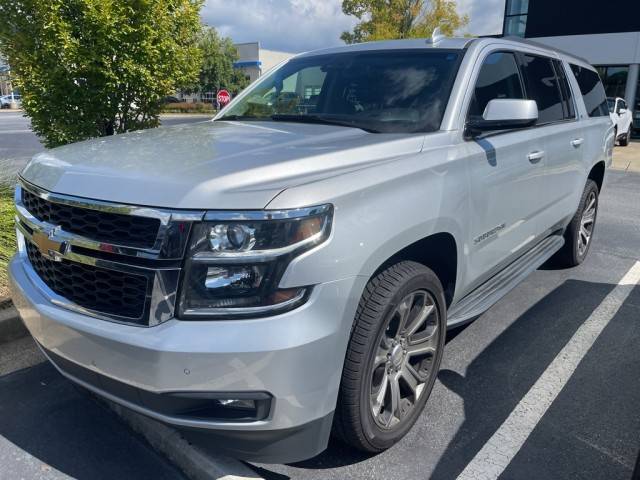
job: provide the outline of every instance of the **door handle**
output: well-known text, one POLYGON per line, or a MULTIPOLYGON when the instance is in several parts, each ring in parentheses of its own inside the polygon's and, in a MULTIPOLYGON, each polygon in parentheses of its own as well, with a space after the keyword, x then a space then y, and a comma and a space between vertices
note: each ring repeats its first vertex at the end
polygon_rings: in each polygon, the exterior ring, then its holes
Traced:
POLYGON ((544 157, 544 151, 533 151, 527 157, 530 163, 535 164, 536 164, 541 161, 544 157))
POLYGON ((583 144, 584 140, 583 138, 578 138, 571 141, 571 145, 576 148, 578 148, 583 144))

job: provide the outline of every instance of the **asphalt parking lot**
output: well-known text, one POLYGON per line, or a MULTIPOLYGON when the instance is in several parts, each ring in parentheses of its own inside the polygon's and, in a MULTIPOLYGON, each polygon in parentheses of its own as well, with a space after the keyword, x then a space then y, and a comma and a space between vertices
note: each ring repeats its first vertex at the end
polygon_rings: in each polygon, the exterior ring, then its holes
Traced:
MULTIPOLYGON (((440 375, 427 407, 410 434, 388 452, 375 456, 361 455, 334 441, 326 452, 313 459, 293 465, 253 465, 266 479, 423 479, 490 478, 490 465, 501 479, 583 479, 630 480, 640 445, 640 286, 625 285, 640 261, 640 174, 629 171, 609 171, 602 199, 593 246, 587 261, 576 269, 562 270, 546 264, 491 309, 468 326, 450 332, 440 375)), ((0 478, 182 478, 180 473, 119 421, 109 410, 77 390, 42 359, 29 337, 0 347, 0 478)), ((0 158, 9 163, 40 147, 32 133, 5 133, 28 130, 28 123, 0 114, 0 158)))

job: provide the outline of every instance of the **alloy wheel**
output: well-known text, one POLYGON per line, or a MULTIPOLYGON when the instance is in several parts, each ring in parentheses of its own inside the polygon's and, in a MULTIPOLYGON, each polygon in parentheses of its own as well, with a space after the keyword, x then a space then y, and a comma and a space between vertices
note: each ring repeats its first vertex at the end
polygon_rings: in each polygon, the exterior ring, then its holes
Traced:
POLYGON ((390 315, 387 327, 380 338, 375 357, 371 380, 370 405, 372 415, 377 425, 384 430, 392 429, 410 415, 424 392, 425 386, 436 373, 432 367, 437 355, 440 342, 439 313, 434 299, 430 293, 425 290, 417 290, 405 296, 390 315))
POLYGON ((592 191, 589 195, 585 204, 586 206, 583 212, 580 222, 580 226, 578 236, 578 255, 583 256, 588 249, 593 233, 595 222, 597 207, 597 202, 596 193, 592 191))

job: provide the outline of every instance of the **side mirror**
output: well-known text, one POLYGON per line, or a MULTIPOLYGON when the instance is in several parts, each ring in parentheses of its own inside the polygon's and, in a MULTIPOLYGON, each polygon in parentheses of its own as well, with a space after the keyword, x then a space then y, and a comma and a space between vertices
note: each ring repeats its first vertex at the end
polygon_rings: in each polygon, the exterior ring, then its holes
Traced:
POLYGON ((487 105, 482 116, 483 117, 469 118, 466 128, 468 136, 473 137, 488 131, 504 130, 524 128, 535 125, 538 119, 538 111, 537 104, 534 100, 512 99, 493 99, 487 105))

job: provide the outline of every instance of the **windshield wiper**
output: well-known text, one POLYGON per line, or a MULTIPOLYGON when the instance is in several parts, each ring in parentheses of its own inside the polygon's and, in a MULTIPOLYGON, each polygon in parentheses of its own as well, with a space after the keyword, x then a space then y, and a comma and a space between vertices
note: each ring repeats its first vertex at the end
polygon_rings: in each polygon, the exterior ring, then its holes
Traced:
POLYGON ((355 128, 361 129, 370 133, 381 133, 380 131, 372 128, 363 126, 355 122, 344 119, 339 119, 331 116, 300 114, 275 114, 270 117, 273 121, 308 123, 332 125, 355 128))

